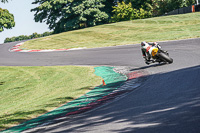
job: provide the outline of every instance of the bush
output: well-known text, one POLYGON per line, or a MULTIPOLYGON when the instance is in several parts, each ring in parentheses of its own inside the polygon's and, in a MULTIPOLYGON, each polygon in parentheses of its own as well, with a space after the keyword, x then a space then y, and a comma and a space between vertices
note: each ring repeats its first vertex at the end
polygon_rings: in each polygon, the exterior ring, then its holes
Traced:
POLYGON ((115 13, 114 14, 112 18, 111 16, 112 22, 116 22, 130 20, 130 18, 134 15, 132 14, 136 11, 132 8, 132 4, 131 3, 127 4, 124 4, 126 3, 122 1, 122 3, 118 3, 116 7, 115 5, 113 8, 113 11, 111 11, 115 13))
POLYGON ((144 9, 140 8, 139 10, 132 8, 132 6, 131 2, 128 4, 126 4, 126 3, 122 1, 122 3, 118 3, 117 6, 113 7, 113 11, 111 11, 115 13, 114 14, 112 18, 111 16, 111 22, 127 21, 128 20, 140 19, 152 17, 152 15, 151 11, 145 11, 144 9))
POLYGON ((141 19, 148 18, 152 17, 152 12, 150 11, 145 11, 144 9, 140 8, 139 11, 139 15, 138 19, 141 19))

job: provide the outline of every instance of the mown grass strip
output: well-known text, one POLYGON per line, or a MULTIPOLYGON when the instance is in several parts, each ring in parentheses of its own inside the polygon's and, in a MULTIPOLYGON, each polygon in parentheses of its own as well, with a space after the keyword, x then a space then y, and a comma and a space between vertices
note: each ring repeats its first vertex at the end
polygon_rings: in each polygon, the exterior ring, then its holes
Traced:
POLYGON ((64 104, 65 103, 77 98, 97 86, 101 84, 101 78, 94 74, 94 67, 63 66, 54 66, 50 67, 44 66, 46 67, 0 67, 0 126, 0 130, 2 130, 30 119, 38 116, 56 108, 64 104))
POLYGON ((179 15, 169 16, 158 17, 138 20, 115 23, 102 25, 84 29, 66 32, 38 39, 28 41, 23 45, 19 48, 28 49, 63 49, 74 48, 85 47, 90 48, 103 47, 120 45, 131 44, 136 44, 142 41, 154 41, 175 40, 182 39, 195 38, 200 37, 200 12, 192 13, 179 15))

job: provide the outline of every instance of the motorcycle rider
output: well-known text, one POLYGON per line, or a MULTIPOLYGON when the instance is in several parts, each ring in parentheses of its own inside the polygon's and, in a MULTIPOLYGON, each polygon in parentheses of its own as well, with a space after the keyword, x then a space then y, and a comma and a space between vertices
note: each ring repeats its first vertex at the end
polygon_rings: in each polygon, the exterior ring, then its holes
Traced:
MULTIPOLYGON (((153 48, 154 49, 156 47, 160 49, 161 49, 160 45, 156 42, 150 42, 148 43, 144 41, 142 42, 141 43, 141 49, 143 56, 144 60, 145 58, 145 62, 148 66, 149 65, 151 60, 150 59, 152 58, 151 53, 153 48)), ((153 59, 152 61, 154 61, 153 59)))

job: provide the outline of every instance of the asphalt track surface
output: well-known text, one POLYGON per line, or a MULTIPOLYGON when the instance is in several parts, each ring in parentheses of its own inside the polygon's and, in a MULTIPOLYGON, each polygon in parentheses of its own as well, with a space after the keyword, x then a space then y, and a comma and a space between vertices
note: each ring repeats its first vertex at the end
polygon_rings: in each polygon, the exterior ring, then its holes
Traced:
POLYGON ((8 52, 8 49, 15 45, 15 43, 4 44, 0 45, 0 66, 40 66, 63 65, 97 65, 120 66, 129 66, 131 71, 144 70, 150 73, 147 80, 138 88, 119 100, 115 101, 96 110, 68 118, 63 119, 54 123, 25 131, 28 132, 85 132, 98 133, 107 132, 105 133, 114 132, 157 133, 200 133, 200 39, 190 39, 186 40, 164 42, 160 42, 163 49, 168 51, 170 55, 174 60, 173 64, 157 65, 153 64, 148 66, 145 64, 141 56, 140 45, 132 45, 103 48, 90 49, 73 51, 41 53, 30 53, 8 52))

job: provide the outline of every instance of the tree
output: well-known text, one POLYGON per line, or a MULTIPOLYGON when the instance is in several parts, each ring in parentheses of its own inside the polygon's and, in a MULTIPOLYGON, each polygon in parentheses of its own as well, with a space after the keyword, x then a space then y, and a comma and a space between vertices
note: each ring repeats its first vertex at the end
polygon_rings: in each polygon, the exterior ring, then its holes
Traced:
POLYGON ((52 35, 52 32, 45 32, 40 36, 44 37, 47 36, 52 35))
POLYGON ((36 32, 34 33, 31 35, 30 34, 31 38, 31 39, 38 38, 42 36, 36 32))
POLYGON ((5 29, 3 28, 8 29, 10 29, 15 26, 14 18, 13 14, 9 13, 9 11, 5 9, 0 8, 0 32, 1 32, 5 29))
POLYGON ((133 8, 138 9, 142 8, 142 9, 146 10, 150 10, 150 7, 149 6, 153 4, 151 3, 155 0, 125 0, 126 4, 127 3, 131 2, 133 7, 133 8))
POLYGON ((4 41, 4 43, 12 42, 11 41, 11 39, 10 38, 6 38, 4 41))
POLYGON ((8 2, 8 0, 1 0, 2 3, 4 3, 8 2))
POLYGON ((187 6, 189 6, 195 4, 196 4, 196 0, 185 0, 187 6))
MULTIPOLYGON (((106 6, 103 8, 103 12, 104 11, 109 15, 109 19, 112 15, 113 17, 113 11, 112 13, 113 9, 113 8, 116 4, 115 0, 106 0, 102 3, 106 6)), ((121 2, 123 0, 118 0, 118 2, 121 2)))
POLYGON ((31 11, 36 12, 34 18, 36 22, 46 22, 50 29, 54 30, 54 33, 58 33, 71 30, 87 27, 102 24, 108 22, 108 16, 103 9, 106 6, 102 3, 106 1, 104 0, 52 0, 34 0, 36 1, 31 4, 39 4, 39 6, 31 10, 31 11))
POLYGON ((135 9, 132 8, 132 4, 131 3, 127 4, 124 4, 126 3, 122 1, 122 3, 118 3, 117 6, 115 6, 113 7, 114 11, 113 9, 114 14, 112 18, 112 21, 115 22, 130 20, 132 16, 133 12, 136 12, 135 9))
MULTIPOLYGON (((13 14, 9 13, 9 11, 5 9, 0 8, 0 32, 1 32, 5 29, 3 28, 8 29, 10 29, 15 26, 14 18, 13 14)), ((2 3, 9 2, 6 0, 1 0, 2 3)))

